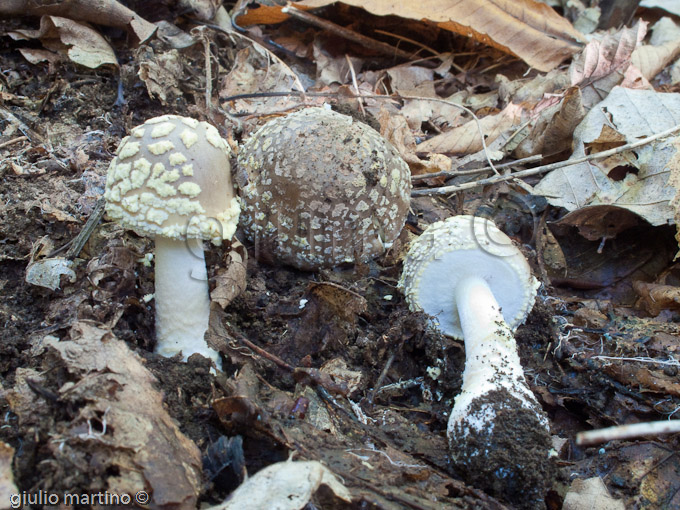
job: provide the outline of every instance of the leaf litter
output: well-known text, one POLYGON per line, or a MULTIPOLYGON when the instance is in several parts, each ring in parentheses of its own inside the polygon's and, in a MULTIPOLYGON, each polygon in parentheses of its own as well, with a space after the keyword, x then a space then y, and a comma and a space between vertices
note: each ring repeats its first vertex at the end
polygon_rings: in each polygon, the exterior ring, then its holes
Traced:
POLYGON ((89 8, 34 13, 66 19, 71 32, 57 44, 35 31, 41 19, 9 17, 1 21, 0 134, 0 258, 1 378, 3 491, 150 492, 152 508, 184 508, 241 506, 240 497, 277 484, 269 506, 351 508, 510 508, 453 475, 445 439, 446 417, 460 388, 464 356, 462 344, 437 334, 426 317, 410 313, 395 287, 405 246, 432 221, 455 214, 486 214, 525 248, 544 287, 530 319, 516 334, 529 384, 550 416, 559 474, 544 497, 547 508, 576 506, 662 508, 678 503, 677 436, 610 442, 601 447, 581 447, 573 439, 582 430, 675 417, 680 404, 677 245, 672 224, 677 222, 677 137, 638 143, 677 126, 677 18, 659 21, 646 36, 646 21, 585 39, 566 19, 596 20, 596 10, 556 10, 530 1, 506 7, 484 1, 473 15, 444 9, 435 1, 399 7, 382 1, 340 4, 311 0, 294 4, 304 15, 251 1, 229 14, 212 2, 184 2, 184 18, 171 8, 131 3, 129 13, 110 0, 110 16, 92 20, 89 8), (207 340, 225 356, 225 373, 212 374, 208 361, 194 356, 187 364, 154 356, 152 245, 105 220, 88 229, 113 151, 132 126, 167 111, 213 122, 234 148, 269 117, 325 102, 368 120, 393 142, 418 178, 408 224, 388 255, 372 263, 311 274, 263 263, 248 256, 249 246, 222 247, 206 255, 214 304, 207 340), (106 43, 109 65, 92 72, 81 57, 97 46, 91 36, 106 43), (33 277, 37 264, 56 266, 46 282, 33 277), (550 171, 570 156, 588 161, 550 171), (13 32, 39 36, 29 44, 10 37, 13 32), (98 25, 122 27, 132 38, 98 25))

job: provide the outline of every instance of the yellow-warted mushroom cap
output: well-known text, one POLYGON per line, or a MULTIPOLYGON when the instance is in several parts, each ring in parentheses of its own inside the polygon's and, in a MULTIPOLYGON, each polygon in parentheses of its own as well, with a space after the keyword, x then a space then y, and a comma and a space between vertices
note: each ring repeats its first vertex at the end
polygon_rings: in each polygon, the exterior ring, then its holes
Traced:
POLYGON ((454 291, 460 279, 466 276, 476 275, 486 280, 502 311, 504 319, 513 330, 523 323, 533 306, 539 282, 535 279, 525 258, 509 237, 497 228, 494 223, 484 218, 465 215, 459 215, 431 224, 412 244, 407 255, 399 285, 413 311, 423 311, 437 319, 440 330, 445 334, 462 340, 463 336, 458 316, 454 291))
POLYGON ((237 226, 240 208, 231 180, 229 158, 230 149, 215 127, 205 122, 174 115, 164 115, 149 120, 132 130, 131 134, 122 141, 108 171, 105 194, 107 215, 123 226, 147 237, 162 236, 177 240, 192 238, 209 240, 218 245, 224 239, 231 239, 237 226))

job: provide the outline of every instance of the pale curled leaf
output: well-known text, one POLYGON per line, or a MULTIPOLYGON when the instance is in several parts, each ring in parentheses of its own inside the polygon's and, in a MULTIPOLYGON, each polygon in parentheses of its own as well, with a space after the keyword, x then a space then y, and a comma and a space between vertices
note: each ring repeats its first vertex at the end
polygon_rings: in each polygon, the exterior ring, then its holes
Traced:
POLYGON ((418 151, 427 152, 457 154, 461 155, 474 153, 482 149, 482 142, 480 132, 480 127, 484 135, 487 146, 503 133, 517 127, 521 123, 523 107, 511 103, 496 115, 489 115, 477 121, 473 119, 459 127, 438 135, 418 145, 418 151))
POLYGON ((69 282, 73 283, 76 279, 76 274, 72 269, 73 265, 73 261, 62 258, 48 258, 38 260, 29 264, 27 268, 25 278, 26 282, 36 286, 48 288, 54 291, 60 287, 62 275, 66 276, 69 282))
POLYGON ((98 32, 87 26, 66 18, 55 16, 42 16, 39 30, 18 30, 8 33, 14 40, 39 39, 46 48, 55 52, 65 53, 69 59, 78 64, 91 68, 96 68, 106 64, 118 67, 117 59, 113 50, 106 40, 98 32))
POLYGON ((208 508, 211 510, 260 510, 264 509, 273 510, 299 510, 305 506, 319 487, 324 485, 331 489, 335 496, 346 502, 351 502, 351 496, 349 492, 333 473, 321 463, 316 461, 288 461, 273 464, 261 470, 243 483, 236 489, 225 503, 208 508))

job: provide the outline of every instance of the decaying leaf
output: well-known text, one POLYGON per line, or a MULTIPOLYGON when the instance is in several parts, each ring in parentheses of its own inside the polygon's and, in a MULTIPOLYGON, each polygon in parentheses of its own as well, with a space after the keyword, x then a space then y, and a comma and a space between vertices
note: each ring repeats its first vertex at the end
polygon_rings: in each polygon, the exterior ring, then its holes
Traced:
POLYGON ((640 223, 638 216, 630 211, 622 208, 604 205, 585 207, 569 213, 556 222, 557 225, 568 225, 576 227, 581 235, 585 238, 591 241, 602 241, 615 238, 617 234, 640 223))
POLYGON ((577 479, 572 482, 571 487, 564 499, 563 510, 581 510, 585 509, 594 510, 626 510, 622 501, 611 497, 602 479, 598 477, 594 477, 589 479, 577 479))
MULTIPOLYGON (((201 466, 200 453, 196 445, 182 434, 163 406, 163 397, 154 387, 155 379, 142 363, 139 357, 130 351, 125 343, 115 338, 110 332, 83 322, 73 325, 70 342, 51 338, 44 340, 58 355, 65 368, 71 373, 73 380, 64 384, 59 390, 59 397, 65 405, 72 405, 77 414, 73 419, 59 424, 49 444, 54 456, 72 459, 97 459, 99 471, 111 473, 107 477, 108 490, 113 493, 134 495, 138 491, 145 490, 151 493, 150 506, 157 507, 194 508, 201 488, 201 466)), ((75 464, 82 469, 88 469, 88 465, 79 461, 75 464)))
POLYGON ((489 115, 477 121, 473 119, 459 127, 438 135, 418 145, 418 150, 424 152, 455 154, 461 155, 475 153, 483 148, 480 131, 484 134, 487 146, 503 133, 519 126, 522 119, 523 107, 511 103, 496 115, 489 115))
POLYGON ((210 293, 211 299, 219 304, 224 309, 242 292, 246 289, 247 283, 246 279, 247 265, 247 251, 243 245, 237 241, 232 242, 232 250, 227 254, 226 261, 217 272, 215 279, 216 280, 215 289, 210 293))
MULTIPOLYGON (((511 2, 499 0, 465 0, 454 2, 443 0, 424 0, 417 2, 396 2, 385 0, 344 0, 343 3, 362 8, 371 13, 380 16, 393 15, 409 19, 428 21, 443 29, 467 36, 505 52, 517 56, 539 71, 549 71, 579 50, 583 37, 566 19, 561 17, 549 6, 533 0, 522 0, 511 2)), ((237 19, 239 24, 246 25, 254 23, 279 23, 288 17, 281 11, 282 7, 258 5, 258 9, 251 9, 237 19)), ((305 0, 292 5, 301 9, 317 8, 332 4, 336 0, 305 0)))
POLYGON ((647 80, 651 80, 669 64, 675 60, 680 54, 680 27, 667 16, 658 21, 652 28, 652 36, 649 44, 645 44, 637 47, 632 56, 631 62, 642 74, 647 80))
POLYGON ((573 86, 578 86, 582 89, 583 103, 586 108, 590 108, 603 99, 614 87, 618 85, 629 88, 650 88, 649 84, 635 67, 631 65, 632 54, 645 35, 647 23, 639 21, 633 28, 624 27, 614 34, 605 33, 599 38, 595 38, 588 43, 581 54, 575 57, 569 68, 570 79, 573 86))
POLYGON ((349 503, 351 499, 351 495, 347 489, 330 470, 318 461, 288 461, 273 464, 261 470, 238 487, 225 503, 212 507, 208 510, 260 510, 266 508, 272 510, 297 510, 305 506, 321 485, 327 486, 337 498, 349 503))
POLYGON ((76 275, 72 268, 73 266, 73 261, 62 258, 57 257, 53 258, 41 259, 31 263, 27 266, 25 279, 27 283, 38 286, 48 288, 54 291, 60 287, 62 275, 66 276, 69 282, 73 283, 76 279, 76 275))
POLYGON ((66 18, 120 28, 132 32, 140 42, 144 42, 154 34, 156 26, 142 18, 133 11, 115 0, 76 0, 49 2, 29 0, 3 0, 0 4, 0 15, 40 16, 58 16, 66 18))
POLYGON ((0 502, 1 500, 0 508, 4 509, 9 508, 10 496, 19 492, 14 482, 12 467, 12 463, 14 455, 14 449, 5 443, 0 441, 0 502))
POLYGON ((137 51, 137 56, 139 63, 139 69, 138 73, 139 77, 144 83, 150 96, 158 98, 164 106, 175 98, 181 96, 180 81, 183 75, 183 67, 179 51, 173 49, 162 53, 156 54, 151 46, 144 46, 137 51))
MULTIPOLYGON (((637 214, 653 225, 665 224, 672 220, 674 214, 670 202, 676 192, 669 182, 670 170, 668 166, 677 150, 672 139, 658 141, 624 153, 625 161, 618 157, 607 160, 595 160, 558 169, 546 175, 535 187, 535 192, 546 197, 551 204, 571 211, 590 205, 610 205, 624 208, 637 214)), ((680 94, 665 93, 643 90, 633 90, 616 86, 608 97, 591 110, 574 132, 574 152, 570 159, 585 157, 587 145, 604 138, 611 141, 611 133, 606 134, 612 126, 629 143, 671 128, 680 123, 680 94)))
POLYGON ((646 310, 650 315, 655 316, 659 315, 663 310, 668 309, 676 310, 680 309, 680 287, 637 281, 633 283, 633 288, 640 297, 637 306, 646 310))
POLYGON ((566 150, 571 149, 573 132, 585 116, 580 89, 576 87, 570 87, 559 102, 542 110, 537 121, 533 124, 529 136, 521 142, 515 151, 515 155, 519 158, 524 158, 537 154, 541 154, 545 157, 556 155, 566 150))
MULTIPOLYGON (((672 142, 675 150, 674 154, 668 163, 668 167, 670 172, 669 181, 669 185, 673 187, 676 192, 670 202, 674 212, 674 221, 676 225, 676 239, 680 246, 680 137, 676 137, 672 142)), ((680 255, 680 251, 677 252, 676 258, 680 255)))
POLYGON ((103 36, 88 26, 81 24, 70 19, 56 16, 42 16, 39 30, 29 30, 25 29, 17 30, 8 33, 14 40, 24 40, 39 39, 46 48, 55 53, 66 54, 71 61, 90 68, 96 68, 107 64, 119 67, 114 51, 103 36))

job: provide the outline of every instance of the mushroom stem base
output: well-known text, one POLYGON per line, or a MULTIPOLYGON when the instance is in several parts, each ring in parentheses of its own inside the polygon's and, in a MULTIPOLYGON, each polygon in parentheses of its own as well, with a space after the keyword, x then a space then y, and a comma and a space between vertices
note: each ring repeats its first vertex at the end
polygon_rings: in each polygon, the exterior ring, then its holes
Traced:
POLYGON ((163 356, 171 357, 181 352, 185 361, 193 353, 198 353, 212 360, 217 364, 217 368, 221 369, 219 354, 205 343, 204 335, 208 328, 210 307, 207 274, 201 241, 196 240, 180 241, 157 236, 155 240, 155 288, 157 353, 163 356))

